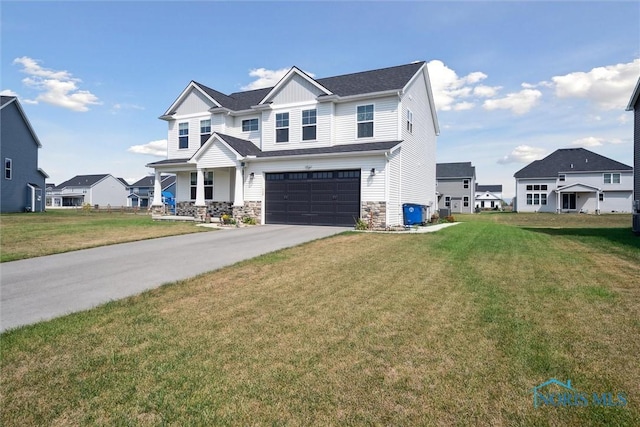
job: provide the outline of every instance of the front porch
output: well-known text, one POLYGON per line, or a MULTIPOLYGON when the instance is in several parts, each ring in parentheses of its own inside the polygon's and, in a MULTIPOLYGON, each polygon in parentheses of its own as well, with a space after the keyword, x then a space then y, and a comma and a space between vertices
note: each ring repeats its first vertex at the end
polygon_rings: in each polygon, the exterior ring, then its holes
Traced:
POLYGON ((561 187, 555 190, 556 194, 556 213, 591 213, 600 214, 600 203, 603 197, 603 193, 601 189, 585 184, 577 183, 561 187))

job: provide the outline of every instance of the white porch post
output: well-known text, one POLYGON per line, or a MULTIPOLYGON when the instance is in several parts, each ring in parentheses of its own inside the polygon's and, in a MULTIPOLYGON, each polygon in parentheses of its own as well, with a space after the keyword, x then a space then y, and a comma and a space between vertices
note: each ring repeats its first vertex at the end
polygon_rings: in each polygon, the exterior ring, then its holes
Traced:
MULTIPOLYGON (((161 193, 162 189, 161 184, 161 172, 157 170, 155 170, 154 187, 154 193, 153 197, 152 206, 161 206, 163 205, 162 201, 162 197, 161 193)), ((139 200, 138 203, 139 205, 139 200)))
POLYGON ((204 170, 201 168, 197 168, 197 182, 196 193, 195 206, 205 206, 204 182, 204 170))
POLYGON ((556 213, 560 213, 561 212, 560 197, 560 192, 557 192, 556 199, 556 213))
POLYGON ((241 165, 236 165, 235 185, 233 206, 244 206, 244 190, 243 169, 241 165))

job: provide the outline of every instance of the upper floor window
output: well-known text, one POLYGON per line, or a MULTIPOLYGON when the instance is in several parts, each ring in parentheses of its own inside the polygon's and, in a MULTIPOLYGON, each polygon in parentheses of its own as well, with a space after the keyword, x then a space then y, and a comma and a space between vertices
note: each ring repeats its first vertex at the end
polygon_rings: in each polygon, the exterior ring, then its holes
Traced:
POLYGON ((184 149, 188 148, 189 144, 188 145, 189 124, 186 122, 182 123, 179 123, 179 147, 180 149, 184 149))
POLYGON ((470 180, 466 179, 464 180, 463 181, 463 188, 468 189, 469 187, 469 181, 470 180))
POLYGON ((12 178, 12 159, 10 158, 5 158, 5 179, 11 180, 12 178))
POLYGON ((309 140, 316 140, 316 128, 317 112, 316 108, 311 110, 302 110, 302 139, 306 141, 309 140))
POLYGON ((451 197, 449 196, 445 196, 445 207, 450 207, 451 197))
POLYGON ((211 121, 212 120, 209 119, 205 120, 201 120, 200 123, 201 145, 205 143, 209 138, 211 134, 211 121))
POLYGON ((558 179, 560 182, 564 182, 566 179, 566 175, 562 174, 560 174, 558 175, 558 179))
POLYGON ((373 137, 374 123, 374 105, 370 103, 370 105, 357 106, 357 137, 360 138, 373 137))
POLYGON ((607 184, 619 184, 620 182, 620 173, 604 173, 604 183, 607 184))
POLYGON ((254 119, 250 119, 242 120, 242 131, 245 132, 258 131, 259 127, 258 126, 258 119, 256 118, 254 119))
POLYGON ((289 113, 276 113, 276 142, 289 142, 289 113))
POLYGON ((409 133, 412 133, 413 125, 413 114, 411 110, 407 110, 407 120, 406 124, 407 130, 409 133))

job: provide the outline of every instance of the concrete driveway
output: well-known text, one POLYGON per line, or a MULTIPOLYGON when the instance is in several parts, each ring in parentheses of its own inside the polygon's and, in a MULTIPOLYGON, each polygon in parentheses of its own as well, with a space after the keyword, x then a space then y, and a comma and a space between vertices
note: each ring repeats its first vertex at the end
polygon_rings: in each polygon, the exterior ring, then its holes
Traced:
POLYGON ((169 282, 185 279, 263 254, 309 241, 334 235, 349 229, 341 227, 324 227, 264 225, 162 238, 102 247, 0 264, 0 331, 88 309, 110 301, 134 295, 169 282))

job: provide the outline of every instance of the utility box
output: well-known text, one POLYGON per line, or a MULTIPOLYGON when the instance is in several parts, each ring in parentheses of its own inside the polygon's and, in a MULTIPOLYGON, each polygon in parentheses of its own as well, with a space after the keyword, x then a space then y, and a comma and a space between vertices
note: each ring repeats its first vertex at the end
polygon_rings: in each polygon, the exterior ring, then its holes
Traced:
POLYGON ((425 205, 413 204, 403 204, 403 217, 405 226, 420 225, 424 224, 426 221, 426 216, 427 208, 425 205))

